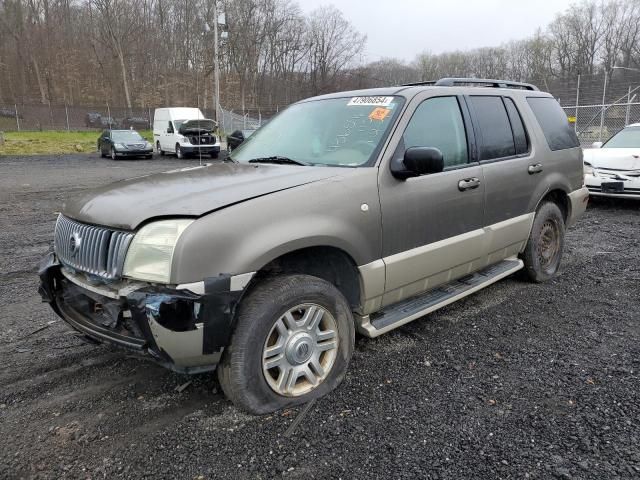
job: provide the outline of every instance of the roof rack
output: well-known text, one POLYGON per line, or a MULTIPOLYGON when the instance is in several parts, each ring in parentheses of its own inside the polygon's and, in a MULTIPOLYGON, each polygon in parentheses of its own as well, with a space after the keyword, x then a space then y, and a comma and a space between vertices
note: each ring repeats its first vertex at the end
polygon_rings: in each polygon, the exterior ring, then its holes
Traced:
POLYGON ((467 84, 496 88, 517 88, 536 91, 539 90, 535 85, 527 83, 502 80, 474 78, 443 78, 436 81, 424 81, 406 84, 402 86, 424 86, 428 85, 439 86, 453 86, 467 84))

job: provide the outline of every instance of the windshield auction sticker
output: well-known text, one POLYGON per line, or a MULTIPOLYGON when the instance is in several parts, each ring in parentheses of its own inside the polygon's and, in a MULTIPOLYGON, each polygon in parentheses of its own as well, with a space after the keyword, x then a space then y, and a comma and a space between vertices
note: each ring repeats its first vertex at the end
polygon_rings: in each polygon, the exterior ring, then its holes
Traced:
POLYGON ((369 114, 368 118, 371 120, 383 121, 391 111, 390 109, 382 107, 377 107, 369 114))
POLYGON ((366 97, 352 97, 347 106, 365 106, 388 107, 393 101, 394 97, 376 96, 370 96, 366 97))

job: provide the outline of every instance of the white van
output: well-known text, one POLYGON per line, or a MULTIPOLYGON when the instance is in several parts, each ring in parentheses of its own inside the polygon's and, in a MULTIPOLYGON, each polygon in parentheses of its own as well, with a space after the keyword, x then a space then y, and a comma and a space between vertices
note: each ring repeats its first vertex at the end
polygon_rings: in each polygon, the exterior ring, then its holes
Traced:
POLYGON ((215 121, 206 119, 199 108, 173 107, 175 108, 156 108, 154 115, 153 132, 156 151, 162 155, 174 152, 179 159, 191 154, 200 155, 209 155, 213 158, 217 158, 220 151, 220 140, 213 135, 215 128, 215 121))

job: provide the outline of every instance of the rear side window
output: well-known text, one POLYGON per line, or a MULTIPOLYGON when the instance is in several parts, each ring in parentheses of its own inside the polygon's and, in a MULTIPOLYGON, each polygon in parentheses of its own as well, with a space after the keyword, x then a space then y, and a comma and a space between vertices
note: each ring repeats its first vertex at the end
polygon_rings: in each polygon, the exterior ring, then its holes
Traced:
POLYGON ((569 123, 566 115, 556 100, 549 97, 528 97, 527 100, 544 134, 550 149, 553 151, 572 148, 579 146, 579 142, 573 128, 569 123))
POLYGON ((512 99, 504 96, 504 101, 509 117, 511 124, 515 146, 516 155, 527 153, 529 149, 528 137, 527 136, 522 119, 512 99))
POLYGON ((479 128, 481 136, 480 151, 480 161, 505 157, 514 156, 516 152, 515 147, 514 140, 508 115, 501 97, 493 96, 471 96, 469 99, 473 109, 479 128))

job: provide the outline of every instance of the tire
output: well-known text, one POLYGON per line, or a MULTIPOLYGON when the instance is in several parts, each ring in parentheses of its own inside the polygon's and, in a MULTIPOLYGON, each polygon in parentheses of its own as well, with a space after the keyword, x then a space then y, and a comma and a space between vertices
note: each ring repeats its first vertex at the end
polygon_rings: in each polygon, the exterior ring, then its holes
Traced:
POLYGON ((529 280, 538 283, 545 282, 556 275, 560 265, 565 243, 565 224, 563 215, 558 205, 552 202, 544 202, 539 207, 535 215, 533 226, 522 257, 525 265, 525 272, 529 280))
POLYGON ((165 156, 165 151, 162 150, 160 144, 159 140, 156 144, 156 150, 160 155, 161 156, 165 156))
POLYGON ((219 157, 219 152, 211 152, 210 155, 211 158, 216 159, 219 157))
POLYGON ((98 152, 101 158, 104 158, 105 156, 104 151, 103 153, 102 146, 100 145, 98 145, 98 152))
POLYGON ((153 157, 153 155, 152 154, 148 154, 147 156, 146 154, 144 158, 148 160, 152 159, 153 157))
POLYGON ((115 151, 114 147, 111 147, 110 152, 110 158, 113 160, 117 160, 117 155, 115 151))
MULTIPOLYGON (((224 393, 237 407, 251 414, 265 414, 287 407, 298 405, 326 395, 339 385, 344 377, 354 348, 355 330, 353 317, 347 301, 334 285, 319 278, 306 275, 285 275, 265 280, 254 288, 242 301, 238 309, 237 322, 229 347, 225 350, 222 361, 218 368, 218 377, 224 393), (267 348, 281 348, 283 353, 271 357, 283 364, 293 372, 298 367, 307 369, 316 380, 315 385, 304 375, 295 375, 288 377, 294 379, 285 393, 278 392, 275 385, 281 377, 286 378, 280 366, 268 367, 263 363, 263 355, 267 348), (310 318, 318 318, 313 314, 323 312, 315 328, 296 326, 300 331, 286 327, 289 341, 285 342, 279 326, 285 325, 287 312, 306 314, 310 318), (287 357, 289 353, 302 356, 293 368, 287 357), (304 348, 307 332, 312 332, 315 339, 304 348), (315 373, 320 371, 313 365, 322 365, 325 376, 315 373), (269 342, 274 341, 277 334, 277 342, 270 347, 269 342), (315 338, 316 334, 326 338, 315 338), (302 311, 296 307, 306 307, 302 311), (297 331, 292 336, 289 331, 297 331)), ((302 322, 307 317, 302 314, 298 322, 302 322)))
POLYGON ((177 158, 179 159, 183 159, 184 157, 184 156, 181 149, 179 144, 176 144, 175 149, 175 153, 177 158))

